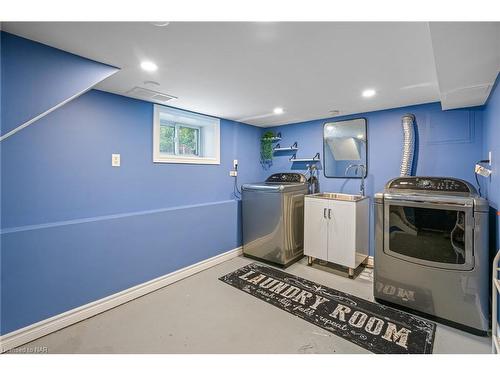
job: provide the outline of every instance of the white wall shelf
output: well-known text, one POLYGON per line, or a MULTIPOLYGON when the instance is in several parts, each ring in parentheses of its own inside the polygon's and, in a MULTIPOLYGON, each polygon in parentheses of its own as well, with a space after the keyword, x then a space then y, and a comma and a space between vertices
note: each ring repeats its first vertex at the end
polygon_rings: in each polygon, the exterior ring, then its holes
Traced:
POLYGON ((291 162, 319 162, 320 160, 320 154, 319 152, 312 158, 297 158, 295 153, 289 160, 291 162))
POLYGON ((281 132, 279 132, 275 135, 277 136, 266 138, 262 138, 260 139, 271 140, 273 142, 280 141, 282 139, 281 132))
POLYGON ((281 132, 278 132, 275 137, 272 137, 271 139, 273 142, 278 141, 280 141, 282 138, 281 132))
POLYGON ((286 151, 296 151, 298 150, 298 146, 297 142, 295 142, 289 147, 281 147, 279 143, 273 148, 274 153, 275 152, 286 151))

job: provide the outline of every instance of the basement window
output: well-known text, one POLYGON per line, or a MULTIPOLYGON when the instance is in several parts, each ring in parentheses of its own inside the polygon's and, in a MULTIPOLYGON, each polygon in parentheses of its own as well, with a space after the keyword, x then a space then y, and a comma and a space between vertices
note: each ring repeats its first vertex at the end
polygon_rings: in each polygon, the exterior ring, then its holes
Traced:
POLYGON ((154 105, 154 111, 153 132, 154 136, 153 145, 153 162, 164 163, 218 164, 220 164, 220 120, 215 118, 159 105, 154 105))

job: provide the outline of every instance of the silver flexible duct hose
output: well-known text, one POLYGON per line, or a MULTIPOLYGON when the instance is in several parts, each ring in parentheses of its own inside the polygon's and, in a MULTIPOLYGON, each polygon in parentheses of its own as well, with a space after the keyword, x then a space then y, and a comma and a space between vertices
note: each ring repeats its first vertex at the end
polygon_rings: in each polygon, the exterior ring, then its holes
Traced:
POLYGON ((414 126, 415 116, 412 114, 405 114, 402 118, 402 124, 404 136, 403 141, 403 149, 401 167, 400 172, 400 176, 410 176, 412 172, 415 144, 415 131, 414 126))

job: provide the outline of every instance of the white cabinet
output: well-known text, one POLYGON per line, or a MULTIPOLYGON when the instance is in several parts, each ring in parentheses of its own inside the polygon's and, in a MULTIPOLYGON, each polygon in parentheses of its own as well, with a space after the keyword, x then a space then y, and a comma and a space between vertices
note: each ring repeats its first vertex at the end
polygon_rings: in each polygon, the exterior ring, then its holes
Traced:
POLYGON ((304 225, 304 254, 319 259, 327 259, 328 226, 328 222, 327 218, 328 212, 328 201, 317 199, 309 199, 307 195, 305 198, 304 225))
POLYGON ((361 264, 368 257, 369 237, 369 198, 342 194, 326 193, 305 196, 304 247, 304 253, 310 259, 315 258, 338 264, 349 268, 349 275, 352 276, 353 270, 361 264))

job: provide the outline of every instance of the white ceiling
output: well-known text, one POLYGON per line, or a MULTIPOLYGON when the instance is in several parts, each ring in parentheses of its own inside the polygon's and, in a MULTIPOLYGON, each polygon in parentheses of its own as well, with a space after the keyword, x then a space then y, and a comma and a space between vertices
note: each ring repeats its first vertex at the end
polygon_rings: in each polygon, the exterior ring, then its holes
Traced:
POLYGON ((430 23, 430 28, 441 100, 443 110, 462 107, 483 105, 489 94, 500 69, 500 23, 488 22, 479 23, 467 22, 442 22, 438 23, 430 23))
MULTIPOLYGON (((343 115, 438 101, 454 90, 479 84, 492 84, 498 72, 498 64, 495 48, 488 52, 488 48, 498 40, 498 35, 489 36, 500 29, 498 22, 489 27, 471 26, 474 34, 464 42, 474 46, 478 38, 490 37, 481 49, 481 53, 461 54, 459 59, 452 58, 462 49, 463 35, 450 32, 445 23, 436 25, 436 36, 431 35, 432 28, 426 22, 372 23, 348 23, 344 22, 316 23, 251 22, 229 23, 173 22, 162 28, 149 23, 98 22, 78 23, 7 22, 2 24, 3 30, 89 58, 119 67, 121 71, 99 84, 98 89, 124 95, 137 85, 177 97, 167 103, 172 106, 265 127, 333 116, 330 111, 337 110, 343 115), (152 74, 142 71, 139 66, 141 60, 153 60, 160 68, 152 74), (361 98, 361 92, 367 88, 377 89, 377 96, 370 98, 361 98), (273 115, 273 107, 284 107, 285 114, 273 115), (463 74, 447 74, 450 68, 463 74), (145 84, 144 81, 156 81, 159 85, 145 84), (469 75, 469 81, 463 82, 464 73, 469 75)), ((476 105, 487 97, 488 91, 469 100, 476 105)), ((458 106, 467 106, 469 96, 466 92, 458 106)))

